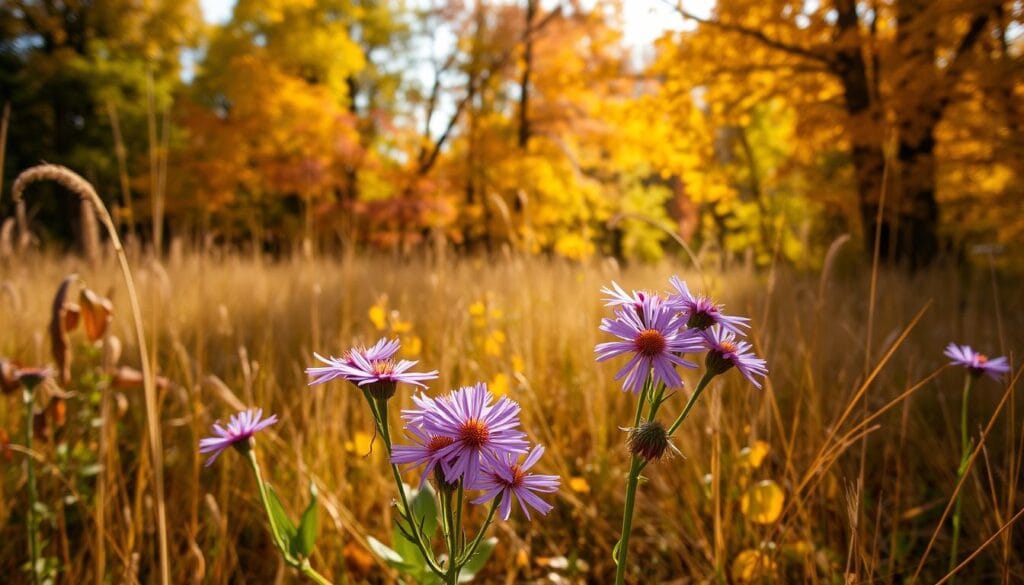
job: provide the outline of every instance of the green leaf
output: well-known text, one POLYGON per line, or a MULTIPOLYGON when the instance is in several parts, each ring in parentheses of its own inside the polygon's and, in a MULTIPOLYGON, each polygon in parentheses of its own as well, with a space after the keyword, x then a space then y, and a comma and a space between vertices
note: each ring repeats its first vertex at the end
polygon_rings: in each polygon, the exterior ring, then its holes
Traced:
POLYGON ((310 487, 310 500, 302 516, 295 536, 292 541, 292 549, 294 553, 307 558, 314 550, 319 529, 317 490, 315 484, 311 482, 310 487))
POLYGON ((296 536, 297 530, 289 517, 273 487, 269 484, 265 484, 270 515, 269 520, 273 525, 281 541, 277 543, 282 552, 287 553, 291 553, 291 544, 296 536))
POLYGON ((471 582, 484 566, 491 555, 497 544, 498 538, 491 537, 481 541, 473 555, 462 568, 459 577, 459 583, 471 582))
POLYGON ((367 541, 373 553, 390 566, 404 573, 410 574, 417 568, 410 564, 398 553, 372 536, 368 536, 367 541))
POLYGON ((437 529, 438 523, 438 508, 435 491, 429 483, 425 483, 422 489, 416 491, 412 498, 410 505, 412 509, 413 520, 418 527, 422 526, 422 533, 427 540, 431 539, 434 535, 437 529))

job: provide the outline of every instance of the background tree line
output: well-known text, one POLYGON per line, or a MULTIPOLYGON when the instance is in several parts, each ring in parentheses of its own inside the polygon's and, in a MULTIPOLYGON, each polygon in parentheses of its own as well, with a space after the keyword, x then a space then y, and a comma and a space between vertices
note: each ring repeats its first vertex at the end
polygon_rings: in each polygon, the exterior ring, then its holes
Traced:
MULTIPOLYGON (((815 266, 835 236, 852 232, 868 252, 877 243, 884 258, 916 267, 987 244, 1005 264, 1020 266, 1024 224, 1024 76, 1024 3, 992 0, 729 0, 702 16, 685 2, 665 1, 685 30, 666 33, 640 59, 623 42, 623 3, 616 1, 505 1, 239 0, 224 25, 206 25, 194 1, 12 0, 0 6, 0 99, 7 107, 4 191, 18 170, 42 159, 74 167, 96 183, 126 229, 161 247, 170 235, 282 248, 298 245, 354 245, 409 250, 426 241, 447 241, 469 251, 504 246, 580 259, 600 253, 652 260, 677 247, 670 237, 726 255, 747 254, 761 264, 778 255, 797 266, 815 266)), ((30 214, 56 238, 70 238, 75 228, 55 196, 34 199, 30 214)))

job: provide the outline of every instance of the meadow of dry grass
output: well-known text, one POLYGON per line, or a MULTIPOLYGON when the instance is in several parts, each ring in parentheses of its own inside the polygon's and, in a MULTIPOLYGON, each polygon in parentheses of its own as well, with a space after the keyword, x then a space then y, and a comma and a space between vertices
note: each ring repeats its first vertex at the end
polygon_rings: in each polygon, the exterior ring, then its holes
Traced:
MULTIPOLYGON (((631 553, 630 580, 636 583, 742 582, 908 583, 920 565, 920 583, 934 583, 948 573, 950 528, 939 521, 956 486, 962 371, 943 367, 942 348, 953 339, 1017 360, 1024 343, 1024 316, 1018 285, 980 270, 878 275, 875 303, 871 302, 870 272, 844 264, 828 275, 737 269, 699 274, 678 264, 621 267, 611 260, 580 264, 508 254, 488 258, 351 256, 277 261, 217 252, 186 252, 158 261, 137 256, 132 260, 155 364, 167 381, 160 399, 172 583, 298 582, 280 563, 264 525, 249 471, 234 452, 206 469, 195 447, 211 426, 245 404, 278 413, 282 422, 259 436, 260 457, 292 512, 300 512, 309 480, 317 482, 325 510, 315 565, 337 583, 391 582, 395 576, 366 549, 366 536, 389 540, 393 491, 378 447, 371 450, 372 424, 361 398, 342 382, 309 389, 303 371, 315 351, 337 354, 357 341, 370 342, 397 329, 407 348, 422 343, 417 360, 441 373, 433 392, 484 379, 523 405, 524 427, 548 449, 543 471, 563 476, 553 513, 528 524, 517 516, 492 530, 501 542, 481 582, 610 582, 614 569, 610 552, 618 535, 628 458, 619 427, 630 425, 634 398, 619 391, 614 365, 593 363, 603 308, 599 288, 614 279, 628 288, 662 288, 673 272, 753 321, 752 341, 770 365, 769 383, 759 392, 733 371, 716 380, 675 439, 681 455, 648 468, 640 493, 631 553), (770 478, 786 497, 779 519, 761 524, 740 504, 748 487, 770 478), (742 570, 753 549, 771 562, 742 570), (744 447, 768 450, 760 464, 744 447)), ((73 374, 62 427, 47 414, 36 442, 46 555, 60 565, 59 583, 87 583, 103 572, 109 582, 155 582, 158 563, 142 390, 96 375, 104 355, 75 332, 73 374), (111 424, 99 424, 103 408, 111 424)), ((1018 583, 1024 581, 1024 527, 1005 528, 1024 503, 1018 492, 1024 454, 1024 421, 1012 386, 985 379, 975 386, 970 425, 983 441, 966 480, 961 560, 986 545, 957 575, 960 583, 1018 583)), ((0 355, 30 366, 52 362, 46 330, 53 295, 64 276, 77 271, 94 291, 112 290, 116 310, 112 332, 123 342, 122 363, 138 365, 126 297, 112 257, 91 267, 73 258, 32 253, 0 263, 0 355)), ((7 436, 0 493, 0 566, 9 582, 25 581, 25 506, 20 397, 10 394, 0 402, 0 426, 7 436)), ((409 405, 408 388, 395 399, 409 405)))

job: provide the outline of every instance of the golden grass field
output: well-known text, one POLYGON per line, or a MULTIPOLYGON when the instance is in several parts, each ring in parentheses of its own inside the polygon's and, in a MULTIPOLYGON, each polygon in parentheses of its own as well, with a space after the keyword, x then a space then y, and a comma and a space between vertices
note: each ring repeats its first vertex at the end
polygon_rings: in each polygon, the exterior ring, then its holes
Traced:
MULTIPOLYGON (((225 252, 190 251, 158 261, 137 254, 132 258, 146 332, 159 374, 167 379, 159 401, 172 583, 290 583, 300 579, 280 562, 267 531, 249 470, 235 452, 205 469, 196 445, 213 423, 248 405, 279 414, 281 422, 258 437, 257 448, 267 474, 294 515, 301 511, 311 479, 319 486, 323 510, 315 567, 338 583, 389 583, 397 577, 366 548, 366 535, 390 541, 393 491, 379 446, 371 450, 372 423, 361 397, 342 381, 310 389, 304 373, 315 351, 332 354, 396 331, 424 368, 440 370, 433 393, 484 379, 522 404, 525 430, 548 448, 542 471, 563 477, 553 513, 527 524, 519 514, 493 528, 500 545, 478 583, 606 583, 612 580, 628 459, 623 443, 636 401, 612 379, 621 361, 596 365, 592 355, 604 309, 599 288, 613 280, 628 288, 664 288, 673 273, 753 321, 751 340, 770 366, 769 382, 759 392, 733 371, 717 378, 675 438, 680 455, 647 469, 634 523, 629 581, 635 583, 909 583, 920 566, 919 583, 936 583, 949 572, 950 527, 940 520, 956 485, 962 370, 944 366, 943 347, 952 340, 1010 357, 1016 374, 1024 341, 1024 316, 1018 280, 993 277, 986 268, 907 275, 879 271, 872 303, 872 273, 850 258, 821 274, 733 269, 700 273, 679 263, 624 267, 609 259, 582 264, 504 253, 485 258, 426 255, 412 259, 370 255, 273 260, 225 252), (785 501, 750 502, 743 494, 766 479, 776 482, 785 501)), ((60 583, 157 582, 157 542, 142 389, 101 376, 104 350, 89 346, 80 331, 71 334, 74 358, 63 426, 56 426, 52 408, 37 424, 36 450, 45 556, 59 564, 60 583)), ((1006 384, 983 378, 974 388, 970 419, 976 444, 984 438, 964 485, 964 514, 959 560, 981 549, 956 575, 960 583, 1019 583, 1024 581, 1024 526, 1010 524, 1024 503, 1020 490, 1024 450, 1024 400, 1006 384)), ((31 252, 0 263, 0 355, 29 366, 51 363, 47 327, 53 295, 64 276, 76 271, 95 292, 111 292, 116 311, 111 331, 123 342, 122 364, 139 364, 125 289, 112 256, 91 267, 80 259, 31 252)), ((0 402, 0 426, 6 435, 0 491, 0 582, 26 582, 25 479, 20 396, 11 393, 0 402)), ((410 389, 403 386, 395 400, 408 406, 410 389)), ((679 396, 665 406, 673 415, 685 400, 679 396)))

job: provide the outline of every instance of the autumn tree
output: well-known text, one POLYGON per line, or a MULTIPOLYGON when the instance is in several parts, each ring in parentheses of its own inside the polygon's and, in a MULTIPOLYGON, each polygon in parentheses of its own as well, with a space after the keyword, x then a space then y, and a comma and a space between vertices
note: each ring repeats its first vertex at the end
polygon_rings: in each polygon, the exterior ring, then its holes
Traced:
POLYGON ((809 4, 780 0, 769 2, 733 2, 717 4, 712 18, 703 18, 688 10, 685 3, 674 4, 680 15, 699 24, 696 33, 682 35, 675 52, 681 63, 698 64, 708 84, 743 69, 749 74, 736 89, 745 92, 751 78, 766 91, 783 90, 785 83, 815 87, 824 98, 811 105, 828 108, 834 97, 840 112, 855 180, 859 214, 868 250, 877 236, 882 254, 919 266, 934 260, 941 246, 937 196, 936 141, 939 125, 969 71, 984 70, 994 56, 984 40, 994 35, 996 16, 1012 13, 1011 3, 1001 2, 898 0, 868 4, 847 0, 809 4), (883 188, 882 180, 887 164, 892 181, 883 188), (891 141, 894 153, 887 163, 886 151, 891 141), (888 198, 880 215, 883 191, 888 198), (764 78, 774 72, 776 80, 764 78))

